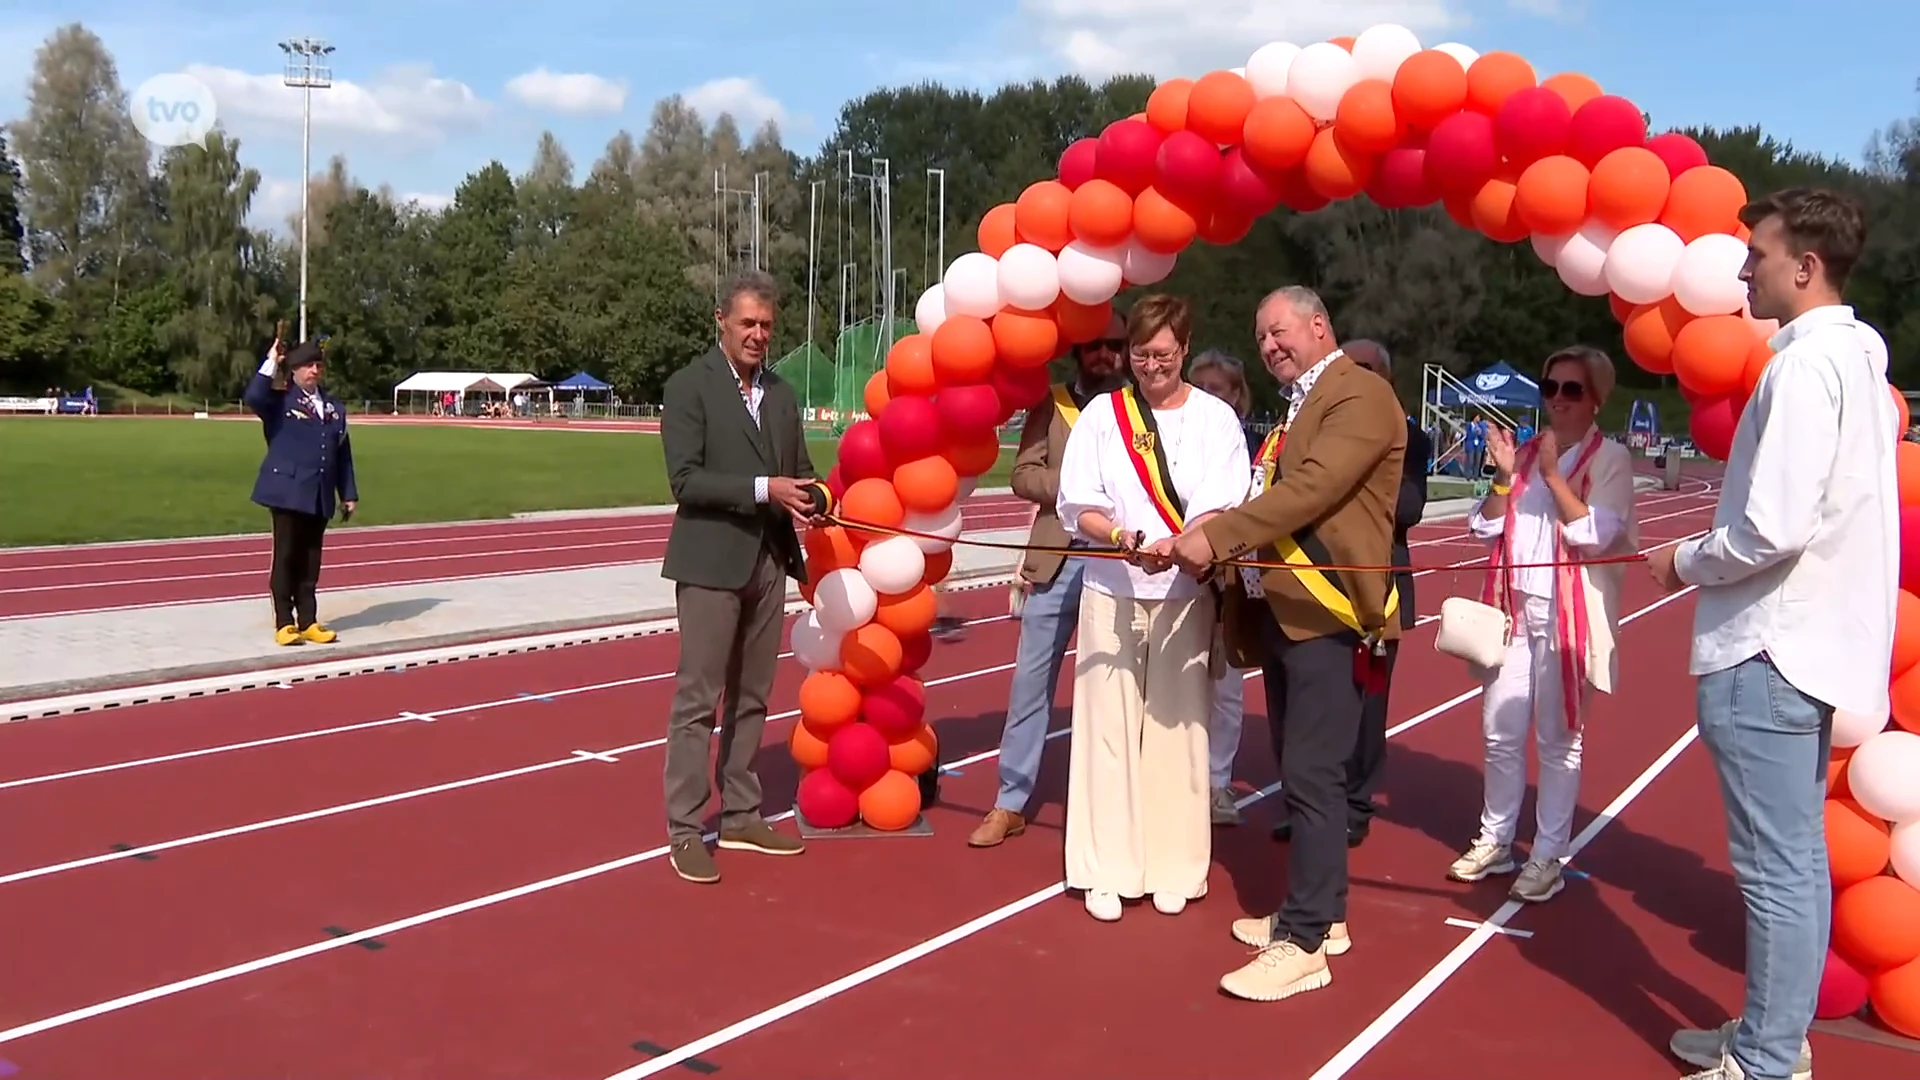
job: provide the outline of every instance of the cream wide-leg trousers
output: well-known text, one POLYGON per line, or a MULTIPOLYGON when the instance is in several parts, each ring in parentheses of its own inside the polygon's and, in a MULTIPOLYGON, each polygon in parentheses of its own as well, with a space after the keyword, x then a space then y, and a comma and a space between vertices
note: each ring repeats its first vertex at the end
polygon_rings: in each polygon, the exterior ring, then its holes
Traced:
POLYGON ((1068 888, 1115 893, 1128 899, 1161 892, 1189 900, 1204 895, 1211 853, 1208 760, 1208 727, 1213 681, 1208 662, 1216 618, 1212 594, 1182 600, 1138 600, 1086 589, 1081 599, 1072 719, 1065 845, 1066 876, 1068 888))
POLYGON ((1553 600, 1525 595, 1513 638, 1498 674, 1485 690, 1483 705, 1485 796, 1479 839, 1504 848, 1515 843, 1519 816, 1526 790, 1529 734, 1536 748, 1539 775, 1536 802, 1536 832, 1529 854, 1529 860, 1553 860, 1569 856, 1572 827, 1580 791, 1584 731, 1569 727, 1564 712, 1560 659, 1554 630, 1553 600))

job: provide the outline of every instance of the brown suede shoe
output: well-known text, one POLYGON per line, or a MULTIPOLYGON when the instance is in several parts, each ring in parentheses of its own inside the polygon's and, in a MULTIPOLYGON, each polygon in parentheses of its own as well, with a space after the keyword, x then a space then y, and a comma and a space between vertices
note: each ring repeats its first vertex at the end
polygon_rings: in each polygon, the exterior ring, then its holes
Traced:
POLYGON ((770 855, 796 855, 803 852, 805 846, 798 838, 777 832, 764 820, 756 817, 738 824, 723 824, 718 839, 718 845, 721 849, 750 851, 770 855))
POLYGON ((1026 828, 1026 821, 1021 815, 1005 809, 997 808, 989 813, 968 839, 969 847, 986 848, 996 846, 1008 839, 1022 834, 1026 828))

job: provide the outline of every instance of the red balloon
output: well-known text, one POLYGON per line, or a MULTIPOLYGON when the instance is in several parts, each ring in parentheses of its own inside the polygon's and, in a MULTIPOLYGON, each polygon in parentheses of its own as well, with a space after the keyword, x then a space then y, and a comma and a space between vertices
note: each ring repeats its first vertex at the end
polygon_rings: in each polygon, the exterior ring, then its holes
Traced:
POLYGON ((1693 407, 1690 420, 1690 433, 1695 446, 1708 457, 1723 462, 1728 458, 1739 420, 1739 413, 1732 395, 1726 395, 1701 402, 1693 407))
POLYGON ((888 744, 883 734, 869 724, 857 722, 843 725, 834 732, 828 743, 828 768, 836 780, 857 794, 884 775, 890 767, 888 744))
POLYGON ((1592 169, 1608 154, 1617 149, 1644 145, 1647 140, 1647 122, 1639 107, 1621 96, 1603 95, 1587 101, 1573 115, 1567 137, 1565 153, 1592 169))
POLYGON ((1426 148, 1421 147, 1396 147, 1381 156, 1366 191, 1376 204, 1386 209, 1403 209, 1429 206, 1441 197, 1426 175, 1426 148))
POLYGON ((1911 507, 1900 510, 1900 588, 1920 595, 1920 507, 1911 507))
POLYGON ((1425 158, 1425 178, 1441 193, 1471 194, 1493 176, 1500 164, 1493 119, 1475 110, 1463 110, 1441 121, 1433 130, 1429 138, 1425 158))
POLYGON ((1127 119, 1110 124, 1098 139, 1095 161, 1096 175, 1117 185, 1131 195, 1137 195, 1153 184, 1157 155, 1162 139, 1161 134, 1145 121, 1127 119))
POLYGON ((919 670, 931 656, 933 641, 930 630, 914 633, 899 637, 902 648, 903 657, 901 665, 901 674, 910 674, 919 670))
POLYGON ((976 438, 989 433, 1001 423, 1002 403, 998 394, 991 384, 974 384, 943 388, 934 400, 943 433, 951 439, 976 438))
POLYGON ((826 482, 833 501, 837 504, 840 499, 844 497, 848 485, 842 473, 841 466, 837 464, 830 469, 826 478, 826 482))
POLYGON ((1221 154, 1217 145, 1190 131, 1183 130, 1167 135, 1157 151, 1154 188, 1182 207, 1209 207, 1217 195, 1221 181, 1222 167, 1221 154))
POLYGON ((939 413, 931 399, 916 394, 891 399, 878 422, 881 444, 891 462, 908 462, 939 453, 943 445, 939 413))
POLYGON ((1219 184, 1219 203, 1239 217, 1258 218, 1274 210, 1280 204, 1282 188, 1277 177, 1247 161, 1241 149, 1235 146, 1222 157, 1219 184))
POLYGON ((887 684, 867 690, 861 702, 861 718, 883 736, 890 738, 905 735, 915 730, 923 720, 925 711, 925 694, 921 682, 909 677, 900 677, 887 684))
POLYGON ((1514 92, 1500 107, 1495 117, 1496 146, 1512 165, 1521 169, 1543 158, 1561 153, 1567 142, 1573 114, 1560 94, 1546 87, 1538 86, 1514 92))
POLYGON ((837 462, 848 485, 864 479, 875 478, 891 479, 893 467, 883 445, 878 421, 870 419, 857 422, 846 429, 840 439, 837 462))
POLYGON ((990 376, 989 384, 998 394, 1007 413, 1001 420, 1002 424, 1016 412, 1030 408, 1040 403, 1050 392, 1049 372, 1046 366, 1024 369, 1011 369, 997 365, 990 376))
POLYGON ((1099 139, 1088 137, 1072 143, 1063 153, 1059 161, 1058 176, 1061 183, 1070 189, 1075 189, 1096 176, 1096 156, 1099 139))
POLYGON ((796 808, 809 824, 821 828, 840 828, 853 824, 858 816, 858 795, 835 777, 829 768, 809 769, 799 783, 796 793, 796 808))
POLYGON ((1860 1012, 1869 1002, 1869 982, 1866 976, 1854 968, 1836 953, 1829 950, 1819 983, 1815 1018, 1832 1020, 1847 1018, 1860 1012))
POLYGON ((1645 147, 1655 153, 1667 167, 1671 176, 1676 177, 1687 170, 1710 164, 1708 155, 1698 142, 1683 133, 1668 132, 1649 139, 1645 147))

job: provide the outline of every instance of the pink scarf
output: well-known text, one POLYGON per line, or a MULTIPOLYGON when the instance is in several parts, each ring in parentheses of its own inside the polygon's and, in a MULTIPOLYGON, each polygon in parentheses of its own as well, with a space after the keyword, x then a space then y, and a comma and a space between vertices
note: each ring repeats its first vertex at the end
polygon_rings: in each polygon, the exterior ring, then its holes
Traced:
MULTIPOLYGON (((1554 545, 1555 603, 1554 622, 1560 660, 1563 709, 1569 729, 1579 729, 1587 687, 1587 659, 1590 641, 1590 624, 1584 582, 1572 560, 1562 532, 1557 526, 1553 529, 1554 545)), ((1516 522, 1516 508, 1538 461, 1538 443, 1531 441, 1519 451, 1515 465, 1515 477, 1504 517, 1504 526, 1491 557, 1481 597, 1483 603, 1501 608, 1517 627, 1523 617, 1514 600, 1513 581, 1518 572, 1512 568, 1510 544, 1516 522)), ((1601 443, 1600 432, 1590 432, 1567 477, 1582 501, 1587 499, 1592 485, 1588 467, 1601 443)))

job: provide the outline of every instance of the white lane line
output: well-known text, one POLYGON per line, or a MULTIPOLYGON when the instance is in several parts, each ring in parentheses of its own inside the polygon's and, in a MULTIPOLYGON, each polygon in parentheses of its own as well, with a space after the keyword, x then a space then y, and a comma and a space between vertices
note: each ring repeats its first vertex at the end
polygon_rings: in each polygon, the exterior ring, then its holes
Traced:
POLYGON ((577 749, 570 752, 573 757, 583 760, 591 760, 611 764, 617 764, 620 759, 612 754, 605 752, 597 752, 577 749))
MULTIPOLYGON (((656 1074, 779 1021, 951 945, 1065 892, 1065 881, 1060 881, 971 921, 818 988, 798 996, 626 1070, 614 1074, 606 1080, 636 1080, 656 1074)), ((1417 725, 1481 695, 1482 688, 1476 688, 1434 707, 1389 732, 1389 736, 1417 725)), ((1661 608, 1692 591, 1691 587, 1648 605, 1622 619, 1623 625, 1661 608)), ((1277 782, 1236 801, 1242 807, 1266 798, 1281 788, 1277 782)))
POLYGON ((1456 917, 1448 917, 1443 921, 1447 925, 1468 930, 1477 931, 1485 928, 1497 933, 1521 939, 1531 939, 1534 935, 1533 931, 1501 926, 1495 926, 1485 921, 1477 921, 1456 917))

